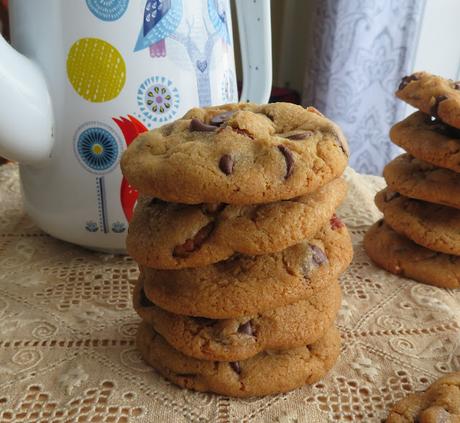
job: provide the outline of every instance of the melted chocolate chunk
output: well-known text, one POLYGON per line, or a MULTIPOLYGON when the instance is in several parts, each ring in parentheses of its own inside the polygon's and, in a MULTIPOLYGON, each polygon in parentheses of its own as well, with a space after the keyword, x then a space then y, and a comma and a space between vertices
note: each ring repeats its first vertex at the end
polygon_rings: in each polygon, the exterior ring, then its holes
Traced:
POLYGON ((453 87, 455 90, 460 90, 460 81, 456 81, 458 82, 454 82, 453 87))
POLYGON ((219 168, 225 175, 229 175, 233 173, 233 169, 234 163, 233 158, 229 155, 227 154, 222 156, 219 162, 219 168))
POLYGON ((140 305, 143 307, 151 307, 155 305, 147 298, 145 292, 143 287, 140 291, 140 305))
POLYGON ((301 132, 284 137, 290 140, 303 140, 312 136, 314 132, 310 131, 303 131, 305 132, 301 132))
POLYGON ((287 179, 292 175, 294 168, 294 158, 292 152, 288 148, 283 145, 278 145, 278 148, 280 152, 281 152, 285 159, 286 165, 286 172, 284 178, 287 179))
POLYGON ((173 257, 185 258, 191 253, 198 250, 206 240, 211 234, 214 228, 214 222, 209 222, 206 226, 202 227, 192 239, 188 239, 181 245, 176 246, 173 251, 173 257))
POLYGON ((440 95, 435 97, 435 102, 432 106, 430 110, 431 115, 436 118, 439 118, 438 113, 439 104, 443 101, 447 99, 448 97, 444 95, 440 95))
POLYGON ((230 119, 236 112, 234 111, 227 111, 214 116, 214 117, 211 118, 210 123, 211 125, 218 126, 222 125, 222 124, 230 119))
POLYGON ((239 326, 238 331, 240 333, 242 333, 248 335, 253 336, 254 333, 251 322, 250 320, 245 323, 239 326))
POLYGON ((398 90, 401 90, 405 88, 411 81, 415 81, 419 79, 419 78, 417 75, 413 74, 408 76, 403 77, 400 84, 398 88, 398 90))
POLYGON ((384 220, 382 219, 380 219, 377 223, 378 227, 380 227, 384 224, 384 220))
POLYGON ((312 252, 312 258, 314 263, 319 266, 323 265, 323 264, 328 262, 328 259, 325 253, 322 249, 317 246, 313 244, 309 244, 312 252))
POLYGON ((432 126, 433 125, 437 125, 441 123, 441 121, 437 118, 433 116, 429 115, 426 115, 424 119, 424 122, 428 125, 432 126))
POLYGON ((330 221, 331 229, 335 230, 344 227, 344 224, 339 217, 335 214, 331 217, 330 221))
POLYGON ((190 131, 207 132, 211 132, 216 131, 217 128, 215 126, 207 124, 198 119, 194 118, 193 118, 190 123, 190 131))
POLYGON ((229 362, 229 364, 233 371, 234 371, 238 374, 242 373, 241 372, 241 368, 240 365, 238 361, 234 361, 236 362, 229 362))

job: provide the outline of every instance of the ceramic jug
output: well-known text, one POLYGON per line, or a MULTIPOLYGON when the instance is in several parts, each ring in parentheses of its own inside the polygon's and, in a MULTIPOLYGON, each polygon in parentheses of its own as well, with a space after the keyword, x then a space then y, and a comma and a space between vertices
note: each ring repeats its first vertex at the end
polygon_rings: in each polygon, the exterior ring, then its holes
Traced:
MULTIPOLYGON (((57 238, 94 249, 113 252, 123 252, 127 227, 138 194, 122 176, 118 164, 123 151, 139 133, 155 128, 179 117, 192 107, 213 105, 238 101, 235 71, 230 0, 9 0, 12 48, 0 35, 0 156, 19 161, 21 183, 26 211, 41 229, 57 238)), ((240 101, 268 102, 271 83, 271 41, 269 0, 236 0, 236 6, 242 53, 243 87, 240 101)))
MULTIPOLYGON (((114 252, 124 252, 126 231, 138 194, 122 176, 118 164, 122 152, 139 133, 158 127, 181 116, 190 108, 238 101, 236 82, 230 7, 229 0, 9 0, 12 48, 0 35, 0 156, 19 161, 22 192, 26 211, 42 230, 58 238, 93 249, 114 252)), ((243 71, 243 88, 240 101, 266 102, 270 93, 271 79, 271 44, 269 0, 237 0, 236 5, 241 44, 243 71)))

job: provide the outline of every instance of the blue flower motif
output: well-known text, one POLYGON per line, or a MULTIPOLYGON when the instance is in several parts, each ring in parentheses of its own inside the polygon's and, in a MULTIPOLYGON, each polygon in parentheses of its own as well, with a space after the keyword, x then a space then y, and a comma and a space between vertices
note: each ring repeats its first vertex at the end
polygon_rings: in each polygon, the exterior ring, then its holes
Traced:
POLYGON ((119 143, 114 133, 110 129, 99 126, 90 126, 78 131, 75 141, 75 150, 77 157, 82 165, 89 171, 93 173, 102 174, 107 173, 115 167, 118 161, 120 150, 119 143))
POLYGON ((86 221, 85 229, 90 232, 97 232, 98 230, 99 229, 97 224, 93 221, 88 221, 87 223, 86 221))
POLYGON ((117 221, 112 224, 112 232, 117 233, 123 233, 126 229, 126 227, 124 223, 117 221))
POLYGON ((163 77, 156 76, 147 79, 142 83, 138 90, 137 97, 138 104, 141 112, 144 117, 154 122, 164 123, 171 119, 177 112, 179 108, 179 93, 177 89, 170 80, 163 77))

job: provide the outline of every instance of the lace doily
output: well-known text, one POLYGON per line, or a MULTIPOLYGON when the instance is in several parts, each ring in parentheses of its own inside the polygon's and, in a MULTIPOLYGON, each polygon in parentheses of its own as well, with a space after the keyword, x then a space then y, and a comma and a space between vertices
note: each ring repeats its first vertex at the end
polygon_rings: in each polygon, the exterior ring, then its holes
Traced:
POLYGON ((460 291, 440 289, 394 276, 372 265, 362 249, 362 238, 368 226, 381 216, 373 204, 374 193, 384 185, 382 178, 359 175, 348 169, 346 176, 350 184, 349 196, 339 213, 347 223, 353 237, 356 254, 353 263, 341 280, 345 299, 337 321, 343 336, 342 355, 333 371, 321 382, 288 393, 270 397, 240 400, 182 390, 167 382, 142 362, 134 346, 134 336, 139 320, 131 306, 131 289, 139 272, 131 258, 96 253, 53 239, 39 230, 22 211, 17 166, 9 164, 0 167, 0 422, 56 422, 73 421, 130 422, 276 422, 280 423, 321 422, 379 422, 386 416, 390 405, 410 392, 423 389, 443 374, 460 369, 460 291))

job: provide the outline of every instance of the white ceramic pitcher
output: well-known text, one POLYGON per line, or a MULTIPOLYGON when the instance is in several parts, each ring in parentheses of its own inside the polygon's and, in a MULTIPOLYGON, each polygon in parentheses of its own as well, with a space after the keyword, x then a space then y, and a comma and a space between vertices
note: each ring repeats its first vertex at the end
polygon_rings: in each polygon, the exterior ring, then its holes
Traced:
MULTIPOLYGON (((127 225, 138 194, 122 177, 118 164, 121 153, 139 133, 180 117, 190 108, 238 101, 235 70, 230 6, 228 0, 9 0, 10 20, 12 47, 0 36, 0 156, 19 161, 21 180, 26 211, 43 230, 58 238, 90 248, 114 252, 123 252, 127 225)), ((241 101, 267 102, 269 96, 271 81, 271 40, 269 0, 236 0, 241 43, 244 82, 241 101)))

